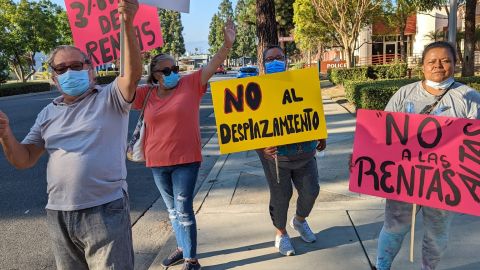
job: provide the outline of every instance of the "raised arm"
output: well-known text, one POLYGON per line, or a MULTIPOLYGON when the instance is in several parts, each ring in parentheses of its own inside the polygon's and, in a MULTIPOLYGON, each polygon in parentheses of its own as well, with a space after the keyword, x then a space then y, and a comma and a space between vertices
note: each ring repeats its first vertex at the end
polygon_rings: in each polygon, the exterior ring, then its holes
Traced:
POLYGON ((43 153, 44 149, 36 146, 32 144, 22 144, 18 142, 10 128, 9 123, 8 117, 4 113, 0 111, 0 141, 2 145, 5 155, 7 159, 15 168, 20 169, 24 169, 32 167, 36 163, 43 153))
POLYGON ((138 82, 141 79, 142 71, 141 55, 138 42, 135 34, 135 30, 133 25, 133 21, 139 6, 138 0, 120 0, 118 11, 123 16, 125 27, 125 33, 124 76, 118 78, 118 85, 124 99, 129 102, 133 100, 138 82))
POLYGON ((215 73, 217 68, 223 63, 232 47, 235 40, 236 35, 236 31, 233 22, 229 19, 226 23, 224 30, 224 44, 217 52, 208 64, 203 70, 201 79, 202 85, 206 85, 208 81, 215 73))

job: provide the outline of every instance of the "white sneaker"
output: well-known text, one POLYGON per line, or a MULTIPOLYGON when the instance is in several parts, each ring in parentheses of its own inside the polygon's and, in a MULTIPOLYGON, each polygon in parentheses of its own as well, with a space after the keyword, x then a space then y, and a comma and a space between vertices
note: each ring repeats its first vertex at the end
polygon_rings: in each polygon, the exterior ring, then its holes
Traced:
POLYGON ((295 251, 293 247, 290 239, 287 233, 283 235, 276 235, 275 243, 275 247, 278 248, 279 251, 282 255, 287 256, 295 255, 295 251))
POLYGON ((290 226, 297 231, 298 231, 303 241, 308 242, 306 243, 311 243, 316 241, 316 237, 315 235, 310 228, 307 222, 307 221, 302 222, 298 221, 295 217, 293 217, 290 222, 290 226))

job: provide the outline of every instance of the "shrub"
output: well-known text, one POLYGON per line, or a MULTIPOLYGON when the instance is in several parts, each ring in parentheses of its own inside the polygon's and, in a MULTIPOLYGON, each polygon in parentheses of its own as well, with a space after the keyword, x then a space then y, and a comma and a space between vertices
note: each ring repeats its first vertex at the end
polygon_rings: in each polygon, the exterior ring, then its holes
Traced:
POLYGON ((363 81, 368 79, 368 66, 361 66, 363 67, 345 68, 337 68, 331 69, 329 77, 332 83, 337 84, 342 84, 346 81, 363 81))
POLYGON ((399 88, 387 88, 380 90, 374 87, 365 87, 359 94, 359 98, 357 104, 357 108, 360 108, 376 110, 384 110, 388 102, 398 89, 399 88))
POLYGON ((327 75, 329 80, 335 84, 344 84, 348 81, 362 81, 384 79, 404 78, 407 74, 407 63, 394 63, 396 64, 363 66, 359 67, 344 69, 346 68, 336 68, 327 70, 327 75))
POLYGON ((333 82, 331 78, 332 68, 328 68, 330 69, 327 69, 327 79, 332 82, 333 82))
POLYGON ((117 76, 118 75, 105 75, 107 76, 102 76, 96 77, 96 80, 97 84, 101 85, 108 84, 114 81, 117 76))
POLYGON ((421 66, 417 66, 412 69, 412 77, 415 77, 423 80, 424 78, 423 70, 421 66))
POLYGON ((50 84, 47 82, 28 82, 26 83, 11 83, 0 85, 0 96, 9 96, 29 93, 42 92, 49 91, 50 89, 50 84))
POLYGON ((480 90, 477 88, 480 83, 480 76, 473 76, 471 77, 463 77, 455 78, 457 82, 458 81, 459 82, 467 85, 478 90, 480 90))
POLYGON ((355 104, 355 99, 356 101, 359 97, 357 96, 359 92, 357 89, 361 89, 364 85, 367 85, 372 82, 370 81, 346 81, 345 83, 344 81, 344 86, 345 96, 348 101, 355 104))
POLYGON ((401 87, 410 83, 418 81, 418 79, 396 79, 394 80, 382 80, 362 82, 350 82, 348 85, 348 90, 345 86, 346 97, 350 102, 355 104, 357 108, 372 109, 383 109, 388 102, 392 95, 401 87))
POLYGON ((369 78, 374 79, 389 79, 402 78, 406 77, 407 73, 407 64, 401 63, 395 63, 397 64, 381 65, 376 65, 370 66, 368 67, 372 70, 369 73, 369 78))

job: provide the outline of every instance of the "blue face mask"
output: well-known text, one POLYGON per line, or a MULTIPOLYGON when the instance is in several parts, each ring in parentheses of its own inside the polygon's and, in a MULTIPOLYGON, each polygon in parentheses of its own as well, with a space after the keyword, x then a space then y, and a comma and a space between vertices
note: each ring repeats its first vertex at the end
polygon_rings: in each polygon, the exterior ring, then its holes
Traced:
POLYGON ((176 87, 179 81, 180 77, 178 73, 171 72, 171 74, 167 76, 163 75, 163 83, 166 88, 166 89, 170 89, 176 87))
POLYGON ((276 73, 278 72, 282 72, 286 71, 286 66, 285 62, 278 60, 274 60, 265 64, 265 70, 266 74, 276 73))
POLYGON ((62 92, 70 96, 80 96, 88 90, 90 86, 90 80, 88 70, 74 71, 76 70, 69 70, 63 74, 59 75, 57 78, 59 84, 62 92))

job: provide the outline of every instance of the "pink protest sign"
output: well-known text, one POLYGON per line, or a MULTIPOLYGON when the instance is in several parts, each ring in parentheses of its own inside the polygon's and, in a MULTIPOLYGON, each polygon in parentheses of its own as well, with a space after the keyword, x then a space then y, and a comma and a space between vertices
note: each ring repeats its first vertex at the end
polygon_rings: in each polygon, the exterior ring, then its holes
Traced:
POLYGON ((350 191, 437 208, 480 216, 480 120, 475 120, 427 115, 395 113, 381 111, 359 110, 357 114, 357 121, 352 160, 353 166, 350 178, 350 191))
MULTIPOLYGON (((120 15, 117 10, 118 6, 118 0, 65 0, 66 7, 69 20, 75 45, 85 52, 92 59, 94 66, 110 62, 120 57, 120 15)), ((140 5, 134 20, 135 32, 142 52, 159 47, 163 45, 159 19, 156 7, 144 5, 140 5)))

